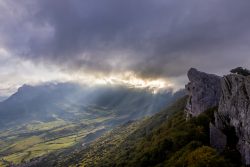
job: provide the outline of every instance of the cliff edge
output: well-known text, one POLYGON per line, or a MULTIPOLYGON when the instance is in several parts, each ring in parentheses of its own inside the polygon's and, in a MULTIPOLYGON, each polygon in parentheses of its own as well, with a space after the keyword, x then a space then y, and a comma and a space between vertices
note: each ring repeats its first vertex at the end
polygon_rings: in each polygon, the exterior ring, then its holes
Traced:
POLYGON ((229 74, 231 75, 224 76, 221 81, 222 89, 222 94, 220 99, 218 112, 215 113, 215 126, 223 132, 227 136, 227 141, 228 145, 235 146, 239 151, 242 157, 243 163, 250 166, 250 76, 246 76, 235 74, 229 74))

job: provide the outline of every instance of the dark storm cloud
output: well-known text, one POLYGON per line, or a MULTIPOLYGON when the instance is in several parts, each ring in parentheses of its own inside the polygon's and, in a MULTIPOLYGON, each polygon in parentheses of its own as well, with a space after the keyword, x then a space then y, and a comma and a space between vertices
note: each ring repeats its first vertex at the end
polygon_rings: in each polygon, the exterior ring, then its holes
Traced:
POLYGON ((208 0, 210 1, 192 0, 186 1, 180 0, 69 0, 43 0, 39 1, 26 1, 26 3, 18 1, 12 1, 14 16, 7 11, 2 11, 3 17, 0 17, 4 27, 0 29, 1 36, 0 43, 20 56, 31 59, 35 61, 41 61, 54 63, 69 70, 75 70, 79 69, 93 72, 121 72, 125 70, 131 70, 140 75, 146 77, 179 76, 184 74, 188 68, 192 66, 211 71, 220 71, 239 65, 247 66, 250 62, 249 57, 250 47, 250 0, 208 0))

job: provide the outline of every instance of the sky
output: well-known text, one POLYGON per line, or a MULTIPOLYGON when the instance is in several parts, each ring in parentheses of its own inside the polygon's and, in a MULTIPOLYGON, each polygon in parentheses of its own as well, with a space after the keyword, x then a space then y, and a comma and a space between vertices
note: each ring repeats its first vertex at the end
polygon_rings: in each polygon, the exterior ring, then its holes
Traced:
POLYGON ((187 83, 186 73, 189 68, 194 67, 200 70, 221 75, 226 74, 231 69, 237 66, 242 66, 250 69, 250 0, 244 0, 135 0, 27 0, 23 1, 17 0, 0 0, 0 96, 8 95, 23 84, 38 84, 44 82, 53 81, 57 82, 72 81, 91 84, 112 84, 119 83, 138 86, 167 87, 177 89, 183 87, 187 83))

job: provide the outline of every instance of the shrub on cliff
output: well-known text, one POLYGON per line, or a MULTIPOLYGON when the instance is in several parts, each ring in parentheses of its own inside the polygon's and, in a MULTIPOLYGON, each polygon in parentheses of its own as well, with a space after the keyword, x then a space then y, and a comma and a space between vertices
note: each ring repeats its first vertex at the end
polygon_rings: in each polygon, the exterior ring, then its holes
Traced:
POLYGON ((234 73, 245 76, 249 76, 250 74, 250 70, 249 70, 245 68, 245 69, 241 67, 236 67, 238 68, 235 68, 229 71, 232 73, 234 73))
POLYGON ((231 167, 232 165, 221 156, 219 156, 215 149, 212 148, 207 146, 202 146, 193 151, 186 157, 187 165, 187 166, 194 167, 209 167, 207 166, 216 167, 231 167))

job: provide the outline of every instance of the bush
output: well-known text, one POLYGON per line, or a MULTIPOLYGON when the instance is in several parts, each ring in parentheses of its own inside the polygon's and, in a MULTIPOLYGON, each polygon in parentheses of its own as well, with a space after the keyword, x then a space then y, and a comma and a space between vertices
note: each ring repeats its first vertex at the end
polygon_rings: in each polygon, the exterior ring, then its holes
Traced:
POLYGON ((228 167, 232 166, 231 164, 222 157, 217 154, 216 150, 213 149, 213 148, 206 146, 202 146, 193 151, 188 155, 186 159, 188 167, 228 167))

